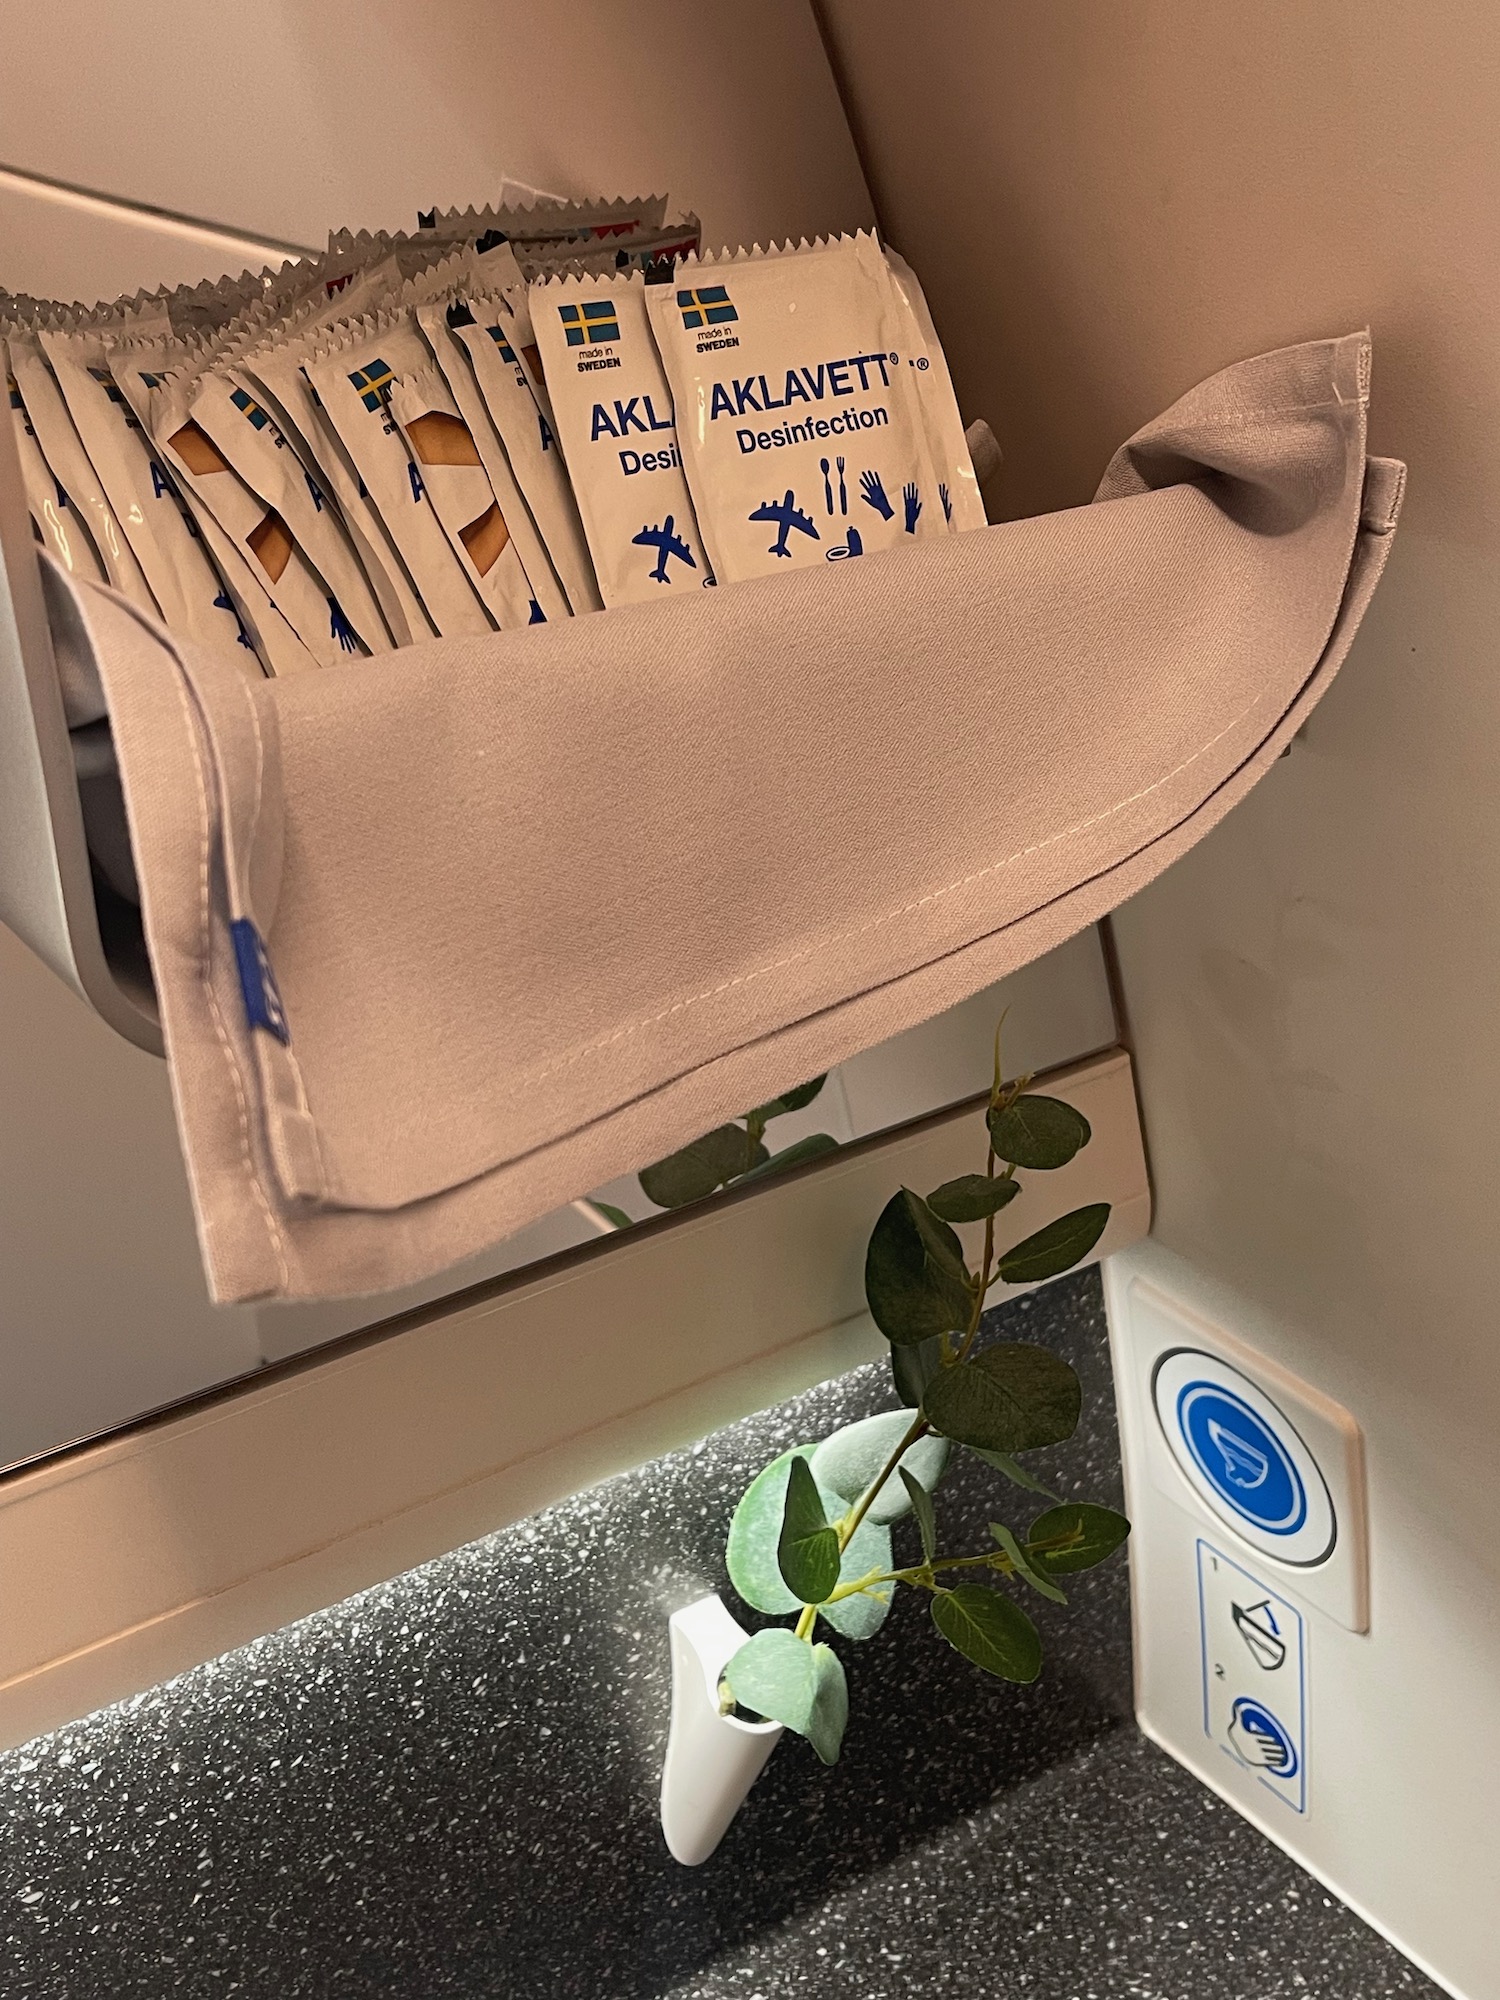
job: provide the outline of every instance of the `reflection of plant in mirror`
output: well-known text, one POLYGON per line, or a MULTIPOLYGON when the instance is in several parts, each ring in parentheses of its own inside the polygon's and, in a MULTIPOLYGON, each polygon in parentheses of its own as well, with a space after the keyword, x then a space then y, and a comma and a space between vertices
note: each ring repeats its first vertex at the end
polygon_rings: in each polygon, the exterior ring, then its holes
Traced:
POLYGON ((827 1080, 823 1074, 784 1093, 744 1115, 742 1122, 725 1124, 639 1173, 641 1191, 659 1208, 672 1210, 700 1200, 726 1186, 738 1185, 805 1162, 837 1148, 837 1141, 825 1133, 812 1134, 773 1154, 765 1143, 765 1132, 772 1119, 806 1108, 819 1096, 827 1080))
MULTIPOLYGON (((1043 1347, 1007 1342, 977 1348, 985 1302, 995 1284, 1029 1284, 1070 1270, 1094 1249, 1109 1217, 1109 1204, 1095 1203, 1064 1214, 997 1256, 995 1219, 1020 1191, 1017 1170, 1055 1170, 1066 1165, 1092 1138, 1088 1121, 1067 1102, 1030 1091, 1031 1077, 1002 1083, 997 1030, 993 1080, 986 1113, 990 1144, 985 1172, 963 1175, 923 1197, 904 1188, 884 1207, 869 1241, 864 1282, 871 1315, 890 1344, 895 1387, 903 1406, 786 1452, 758 1475, 738 1503, 727 1538, 726 1567, 740 1598, 761 1612, 797 1620, 757 1632, 731 1657, 720 1682, 721 1707, 775 1720, 807 1738, 826 1764, 836 1761, 848 1716, 848 1693, 842 1661, 816 1634, 820 1619, 846 1640, 866 1640, 880 1628, 898 1585, 929 1593, 932 1620, 944 1638, 977 1667, 1013 1683, 1034 1681, 1041 1668, 1041 1638, 1019 1603, 993 1585, 995 1576, 1018 1580, 1048 1599, 1066 1602, 1057 1578, 1104 1561, 1130 1532, 1124 1516, 1090 1502, 1062 1502, 1024 1468, 1016 1454, 1065 1441, 1079 1422, 1082 1390, 1071 1367, 1043 1347), (934 1496, 956 1443, 1009 1481, 1049 1502, 1023 1533, 991 1521, 992 1548, 956 1555, 942 1550, 934 1496), (910 1514, 920 1535, 921 1561, 901 1566, 894 1559, 890 1524, 910 1514), (952 1225, 984 1225, 975 1271, 952 1225)), ((755 1125, 723 1127, 743 1146, 755 1125)))

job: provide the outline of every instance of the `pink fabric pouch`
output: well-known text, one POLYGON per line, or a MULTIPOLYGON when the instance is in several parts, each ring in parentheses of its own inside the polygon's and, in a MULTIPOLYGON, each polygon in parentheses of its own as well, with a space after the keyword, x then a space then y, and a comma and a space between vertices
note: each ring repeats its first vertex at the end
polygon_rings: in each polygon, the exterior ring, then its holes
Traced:
POLYGON ((1364 452, 1370 342, 1361 333, 1270 353, 1215 374, 1120 449, 1091 505, 793 574, 507 633, 430 644, 255 686, 222 658, 172 638, 105 590, 48 579, 54 627, 71 676, 101 681, 117 748, 180 1125, 213 1295, 222 1301, 372 1292, 420 1278, 1008 973, 1122 902, 1204 834, 1274 761, 1341 664, 1384 564, 1404 471, 1364 452))

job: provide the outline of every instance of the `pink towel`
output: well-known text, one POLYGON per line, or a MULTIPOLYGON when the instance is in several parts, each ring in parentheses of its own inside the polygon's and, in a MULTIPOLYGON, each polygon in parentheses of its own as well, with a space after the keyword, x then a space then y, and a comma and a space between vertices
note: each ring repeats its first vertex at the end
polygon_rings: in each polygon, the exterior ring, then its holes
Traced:
POLYGON ((1201 837, 1273 762, 1340 665, 1385 563, 1403 469, 1364 455, 1369 339, 1359 334, 1267 354, 1216 374, 1120 449, 1092 505, 779 577, 504 634, 440 642, 254 687, 226 660, 170 636, 105 591, 77 586, 58 614, 60 649, 100 675, 117 745, 182 1137, 213 1295, 223 1301, 371 1292, 420 1279, 798 1081, 958 1001, 1051 948, 1128 897, 1201 837))

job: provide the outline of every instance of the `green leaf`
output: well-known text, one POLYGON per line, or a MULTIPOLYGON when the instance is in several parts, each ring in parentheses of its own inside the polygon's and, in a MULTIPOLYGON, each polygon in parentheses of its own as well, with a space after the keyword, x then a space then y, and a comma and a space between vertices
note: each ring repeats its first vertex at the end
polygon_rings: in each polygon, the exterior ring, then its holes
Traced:
POLYGON ((740 1597, 755 1609, 773 1615, 783 1615, 799 1609, 799 1602, 781 1576, 777 1554, 792 1459, 809 1459, 817 1447, 807 1443, 779 1456, 753 1480, 736 1507, 726 1542, 726 1562, 731 1581, 740 1597))
POLYGON ((715 1129, 681 1150, 642 1170, 639 1176, 640 1187, 651 1201, 663 1209, 675 1209, 711 1195, 727 1180, 763 1162, 769 1155, 763 1144, 752 1145, 744 1128, 731 1123, 715 1129))
POLYGON ((1011 1455, 971 1445, 968 1449, 1016 1485, 1053 1501, 1058 1500, 1058 1496, 1038 1480, 1011 1455))
MULTIPOLYGON (((769 1615, 787 1615, 800 1609, 800 1603, 781 1575, 777 1554, 792 1459, 811 1459, 816 1447, 809 1442, 783 1454, 762 1470, 741 1498, 731 1522, 726 1547, 726 1564, 733 1587, 746 1604, 769 1615)), ((887 1571, 893 1566, 890 1528, 867 1519, 861 1523, 845 1549, 838 1580, 849 1583, 874 1571, 887 1571)), ((820 1615, 840 1634, 859 1641, 873 1636, 888 1614, 892 1592, 888 1586, 883 1596, 855 1595, 821 1608, 820 1615)), ((836 1517, 844 1511, 840 1495, 819 1487, 826 1517, 836 1517)))
POLYGON ((971 1359, 940 1370, 928 1386, 921 1408, 935 1430, 959 1443, 1008 1454, 1061 1442, 1076 1429, 1081 1406, 1081 1391, 1077 1376, 1068 1364, 1048 1350, 1024 1343, 1006 1343, 987 1348, 971 1359))
POLYGON ((927 1490, 906 1469, 903 1463, 898 1467, 899 1475, 907 1493, 909 1504, 916 1517, 922 1541, 924 1562, 930 1565, 935 1560, 937 1545, 935 1510, 927 1490))
POLYGON ((889 1352, 894 1385, 901 1402, 910 1409, 918 1409, 927 1384, 941 1365, 941 1336, 933 1336, 914 1345, 893 1345, 889 1352))
POLYGON ((1130 1532, 1130 1523, 1123 1515, 1095 1503, 1068 1502, 1046 1512, 1033 1522, 1027 1536, 1027 1551, 1035 1566, 1052 1575, 1082 1571, 1101 1563, 1125 1541, 1130 1532))
MULTIPOLYGON (((887 1617, 896 1586, 886 1583, 871 1591, 845 1597, 837 1602, 819 1606, 819 1616, 843 1637, 860 1642, 875 1635, 887 1617)), ((850 1582, 875 1570, 890 1571, 894 1562, 889 1528, 866 1521, 860 1525, 846 1550, 839 1581, 850 1582), (870 1548, 878 1540, 880 1551, 871 1557, 870 1548), (849 1549, 857 1550, 856 1559, 851 1561, 849 1549)))
POLYGON ((736 1178, 733 1184, 738 1186, 785 1170, 838 1149, 839 1142, 827 1134, 813 1134, 772 1155, 736 1178))
POLYGON ((932 1212, 922 1198, 904 1187, 883 1209, 870 1239, 865 1264, 865 1291, 873 1318, 883 1334, 895 1344, 915 1344, 933 1335, 966 1327, 974 1304, 960 1242, 950 1227, 932 1212))
POLYGON ((801 1604, 821 1604, 836 1587, 841 1562, 837 1533, 827 1523, 816 1482, 806 1460, 794 1457, 791 1461, 777 1548, 778 1567, 784 1582, 801 1604))
MULTIPOLYGON (((909 1409, 881 1413, 842 1428, 821 1443, 811 1457, 811 1469, 820 1487, 834 1492, 847 1507, 859 1500, 890 1458, 912 1421, 909 1409)), ((948 1440, 928 1435, 911 1444, 900 1462, 930 1493, 945 1472, 950 1453, 948 1440)), ((864 1518, 877 1523, 889 1523, 908 1514, 910 1504, 900 1482, 893 1473, 883 1484, 864 1518)))
POLYGON ((999 1158, 1027 1170, 1053 1170, 1066 1165, 1091 1138, 1091 1128, 1085 1116, 1063 1100, 1037 1094, 1023 1094, 1001 1108, 992 1107, 987 1115, 993 1149, 999 1158))
POLYGON ((991 1522, 989 1526, 991 1535, 1012 1563, 1017 1574, 1044 1596, 1060 1604, 1067 1604, 1066 1594, 1031 1562, 1011 1529, 1006 1524, 991 1522))
POLYGON ((591 1206, 596 1210, 617 1229, 632 1227, 635 1221, 626 1211, 612 1204, 590 1197, 591 1206))
POLYGON ((1020 1191, 1020 1184, 1012 1177, 967 1174, 945 1183, 926 1197, 929 1208, 942 1219, 951 1223, 980 1221, 1004 1208, 1020 1191))
POLYGON ((828 1079, 825 1073, 782 1093, 758 1108, 748 1116, 757 1118, 764 1123, 775 1117, 806 1108, 818 1097, 828 1079))
POLYGON ((827 1645, 807 1643, 782 1626, 755 1633, 732 1657, 721 1675, 737 1703, 781 1724, 806 1738, 826 1765, 836 1763, 848 1718, 847 1684, 842 1664, 827 1645))
POLYGON ((1066 1271, 1089 1254, 1102 1235, 1111 1212, 1109 1203, 1095 1203, 1073 1211, 1033 1233, 999 1259, 998 1276, 1008 1284, 1037 1283, 1066 1271))
POLYGON ((1030 1619, 1012 1600, 1000 1592, 973 1585, 961 1585, 934 1595, 931 1615, 941 1634, 964 1656, 987 1672, 1012 1682, 1027 1683, 1036 1679, 1041 1667, 1041 1641, 1030 1619))

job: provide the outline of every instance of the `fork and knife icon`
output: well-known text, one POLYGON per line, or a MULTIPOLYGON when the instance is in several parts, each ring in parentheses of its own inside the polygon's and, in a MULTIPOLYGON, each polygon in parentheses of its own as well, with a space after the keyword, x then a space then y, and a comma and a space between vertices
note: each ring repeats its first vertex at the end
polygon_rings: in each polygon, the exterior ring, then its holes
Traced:
MULTIPOLYGON (((841 454, 836 456, 834 463, 838 475, 839 509, 840 514, 847 516, 848 512, 847 490, 845 480, 846 458, 841 454)), ((829 516, 834 513, 833 491, 830 476, 830 460, 824 456, 820 461, 825 493, 825 506, 829 516)))

